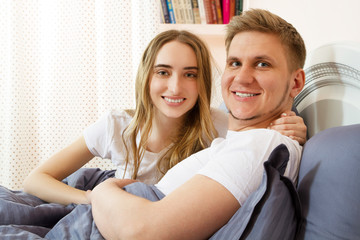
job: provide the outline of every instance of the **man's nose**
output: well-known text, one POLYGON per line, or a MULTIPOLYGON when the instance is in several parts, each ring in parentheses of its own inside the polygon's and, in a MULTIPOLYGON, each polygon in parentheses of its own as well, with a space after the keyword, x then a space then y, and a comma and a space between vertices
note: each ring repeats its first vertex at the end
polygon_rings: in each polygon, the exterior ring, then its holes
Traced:
POLYGON ((249 84, 253 82, 254 80, 253 69, 252 71, 251 67, 245 66, 243 66, 237 70, 234 77, 234 81, 235 81, 242 84, 249 84))

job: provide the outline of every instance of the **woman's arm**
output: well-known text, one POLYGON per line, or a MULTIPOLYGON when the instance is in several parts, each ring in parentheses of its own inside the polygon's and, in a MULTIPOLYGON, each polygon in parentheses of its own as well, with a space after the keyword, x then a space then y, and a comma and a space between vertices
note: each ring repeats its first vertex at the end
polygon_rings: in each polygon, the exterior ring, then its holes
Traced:
POLYGON ((237 210, 240 206, 238 202, 235 198, 227 189, 217 182, 209 178, 202 175, 195 175, 194 177, 160 201, 152 202, 143 198, 135 196, 126 192, 121 189, 115 180, 108 180, 100 184, 92 191, 91 196, 92 212, 97 226, 103 236, 108 239, 206 239, 225 224, 237 210))
POLYGON ((277 131, 284 135, 289 137, 299 142, 300 145, 304 145, 306 141, 307 137, 307 128, 302 118, 301 117, 296 115, 295 112, 291 111, 287 111, 281 115, 281 117, 272 122, 269 128, 277 131))
POLYGON ((94 157, 87 147, 84 138, 82 137, 56 154, 36 168, 31 172, 24 182, 24 191, 40 198, 45 201, 50 202, 58 203, 66 205, 72 203, 81 204, 88 203, 88 200, 84 191, 73 188, 61 182, 65 178, 80 168, 94 157))

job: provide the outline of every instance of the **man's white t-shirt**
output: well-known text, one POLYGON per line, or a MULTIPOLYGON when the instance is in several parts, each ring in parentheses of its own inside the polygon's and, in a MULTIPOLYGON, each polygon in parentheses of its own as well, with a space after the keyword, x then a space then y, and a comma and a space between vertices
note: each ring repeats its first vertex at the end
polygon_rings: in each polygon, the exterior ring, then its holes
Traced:
MULTIPOLYGON (((115 166, 116 168, 115 178, 131 178, 133 171, 133 167, 130 163, 125 172, 125 159, 126 155, 125 146, 122 138, 123 132, 130 123, 133 117, 124 111, 111 111, 105 115, 96 122, 84 130, 84 136, 86 144, 91 153, 95 156, 106 159, 110 159, 115 166)), ((157 169, 157 160, 166 152, 167 148, 166 148, 157 153, 154 153, 149 151, 145 151, 144 155, 139 168, 137 180, 149 184, 155 184, 162 176, 157 169)), ((227 133, 228 123, 228 119, 227 114, 220 110, 216 109, 211 109, 211 114, 214 125, 220 137, 225 137, 227 133)), ((139 133, 136 140, 138 144, 140 140, 140 134, 139 133)))
POLYGON ((226 138, 219 138, 215 139, 210 147, 192 155, 178 164, 168 171, 165 175, 155 186, 166 195, 170 193, 188 180, 196 174, 200 174, 208 177, 218 182, 230 191, 239 202, 241 206, 250 194, 256 190, 260 184, 263 174, 264 169, 263 164, 268 158, 273 150, 282 143, 286 145, 290 153, 290 157, 284 175, 288 177, 294 182, 296 182, 302 149, 298 142, 287 137, 273 130, 261 129, 256 129, 242 132, 228 131, 226 138))

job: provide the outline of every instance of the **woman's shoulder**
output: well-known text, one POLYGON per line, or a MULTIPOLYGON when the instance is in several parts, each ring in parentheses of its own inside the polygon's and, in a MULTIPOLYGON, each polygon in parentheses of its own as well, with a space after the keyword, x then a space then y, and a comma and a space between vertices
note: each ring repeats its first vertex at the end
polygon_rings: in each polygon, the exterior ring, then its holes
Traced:
POLYGON ((98 120, 99 124, 107 126, 107 128, 111 129, 118 128, 122 128, 120 129, 127 127, 130 123, 133 117, 133 115, 132 110, 120 110, 112 109, 103 114, 101 118, 98 120))
POLYGON ((110 110, 105 114, 108 119, 116 120, 129 121, 133 118, 134 114, 134 110, 130 109, 124 110, 111 109, 113 110, 110 110))

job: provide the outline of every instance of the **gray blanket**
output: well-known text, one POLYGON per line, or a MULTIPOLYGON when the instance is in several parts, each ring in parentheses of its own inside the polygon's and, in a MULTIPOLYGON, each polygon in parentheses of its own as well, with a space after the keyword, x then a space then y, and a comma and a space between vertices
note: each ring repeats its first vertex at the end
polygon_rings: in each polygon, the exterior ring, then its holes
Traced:
MULTIPOLYGON (((60 204, 48 203, 43 201, 38 198, 20 191, 12 191, 4 187, 0 186, 0 239, 82 239, 103 239, 93 220, 91 210, 91 205, 78 205, 72 204, 65 206, 60 204)), ((96 185, 110 177, 114 177, 114 171, 102 171, 99 169, 81 169, 63 181, 64 182, 79 189, 86 190, 93 189, 96 185)), ((153 201, 161 199, 164 195, 154 187, 146 185, 142 183, 134 183, 125 187, 126 191, 153 201)))
MULTIPOLYGON (((298 230, 301 222, 301 212, 299 199, 294 186, 290 180, 283 176, 289 157, 289 153, 286 146, 282 144, 273 151, 268 161, 264 163, 264 173, 262 181, 258 189, 250 195, 244 204, 225 225, 209 238, 213 240, 264 239, 294 239, 295 234, 298 230)), ((92 239, 103 239, 92 219, 91 205, 76 205, 72 204, 67 206, 46 203, 35 197, 20 191, 12 191, 0 186, 0 239, 77 239, 81 240, 92 239)), ((114 177, 114 171, 102 171, 98 169, 82 169, 63 181, 69 185, 84 190, 92 189, 101 182, 110 177, 114 177)), ((124 190, 138 196, 154 201, 161 200, 165 196, 153 186, 137 182, 124 187, 124 190)))

